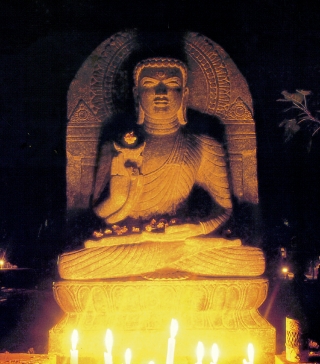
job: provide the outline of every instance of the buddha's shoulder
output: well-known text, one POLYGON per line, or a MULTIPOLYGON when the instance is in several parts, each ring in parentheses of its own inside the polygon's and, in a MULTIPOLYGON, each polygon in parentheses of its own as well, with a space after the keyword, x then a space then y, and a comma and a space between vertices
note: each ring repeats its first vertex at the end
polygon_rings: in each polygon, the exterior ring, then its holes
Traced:
POLYGON ((189 147, 194 150, 198 150, 202 154, 212 154, 218 156, 224 157, 225 155, 225 150, 223 146, 219 141, 212 137, 207 135, 202 134, 196 135, 198 134, 186 134, 185 137, 187 143, 189 147))

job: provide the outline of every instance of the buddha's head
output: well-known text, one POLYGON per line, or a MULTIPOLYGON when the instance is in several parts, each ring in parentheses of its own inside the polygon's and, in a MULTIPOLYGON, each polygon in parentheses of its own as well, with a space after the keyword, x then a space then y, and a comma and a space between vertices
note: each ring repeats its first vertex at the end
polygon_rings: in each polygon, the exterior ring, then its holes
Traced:
POLYGON ((138 123, 142 124, 145 119, 154 123, 158 123, 172 122, 176 120, 181 124, 186 124, 185 112, 188 93, 188 88, 186 87, 187 79, 187 67, 181 61, 170 58, 150 58, 141 62, 135 67, 134 76, 135 85, 134 90, 134 95, 136 100, 139 105, 139 118, 138 123))

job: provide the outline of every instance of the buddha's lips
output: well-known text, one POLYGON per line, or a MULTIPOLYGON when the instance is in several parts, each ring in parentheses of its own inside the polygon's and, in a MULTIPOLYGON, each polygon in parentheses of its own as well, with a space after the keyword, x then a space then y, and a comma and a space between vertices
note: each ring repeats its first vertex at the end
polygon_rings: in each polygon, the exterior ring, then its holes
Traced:
POLYGON ((156 97, 154 100, 154 104, 157 105, 166 105, 170 102, 169 101, 167 97, 156 97))

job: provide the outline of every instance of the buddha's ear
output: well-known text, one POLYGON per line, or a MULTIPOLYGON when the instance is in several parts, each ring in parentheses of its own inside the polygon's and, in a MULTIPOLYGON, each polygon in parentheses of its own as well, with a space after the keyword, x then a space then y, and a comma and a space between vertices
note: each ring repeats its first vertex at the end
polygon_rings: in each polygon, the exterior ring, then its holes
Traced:
POLYGON ((144 112, 141 106, 139 101, 140 99, 138 91, 138 87, 134 86, 133 89, 133 93, 135 104, 136 113, 138 118, 137 123, 138 125, 142 125, 144 122, 144 112))
POLYGON ((177 117, 180 124, 181 125, 185 125, 187 124, 186 111, 187 103, 189 94, 189 90, 186 86, 183 91, 183 95, 181 105, 177 113, 177 117))
POLYGON ((136 102, 138 102, 139 98, 138 89, 135 85, 133 88, 133 95, 136 102))
POLYGON ((190 88, 186 87, 184 89, 184 95, 183 96, 184 100, 182 101, 187 102, 188 101, 189 95, 189 89, 190 88))

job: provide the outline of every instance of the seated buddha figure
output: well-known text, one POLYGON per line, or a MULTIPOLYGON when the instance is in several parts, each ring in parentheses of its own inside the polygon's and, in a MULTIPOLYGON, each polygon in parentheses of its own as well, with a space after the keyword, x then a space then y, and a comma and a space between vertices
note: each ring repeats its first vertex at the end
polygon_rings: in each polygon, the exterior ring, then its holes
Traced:
POLYGON ((179 60, 168 58, 151 58, 140 62, 135 68, 133 93, 138 106, 138 123, 144 130, 144 141, 139 145, 133 132, 127 133, 123 136, 123 146, 115 144, 116 154, 111 163, 111 176, 108 197, 93 208, 96 215, 105 221, 106 228, 86 241, 83 249, 62 254, 59 258, 58 266, 61 279, 90 279, 138 276, 148 277, 176 272, 194 276, 258 276, 264 272, 265 264, 263 253, 258 248, 243 246, 239 239, 230 240, 217 235, 217 231, 230 218, 232 211, 232 202, 226 156, 223 146, 211 136, 194 134, 186 128, 186 108, 189 91, 187 87, 187 66, 179 60), (185 205, 194 188, 198 188, 206 192, 201 197, 211 200, 200 202, 211 208, 206 216, 195 217, 185 216, 185 205))

